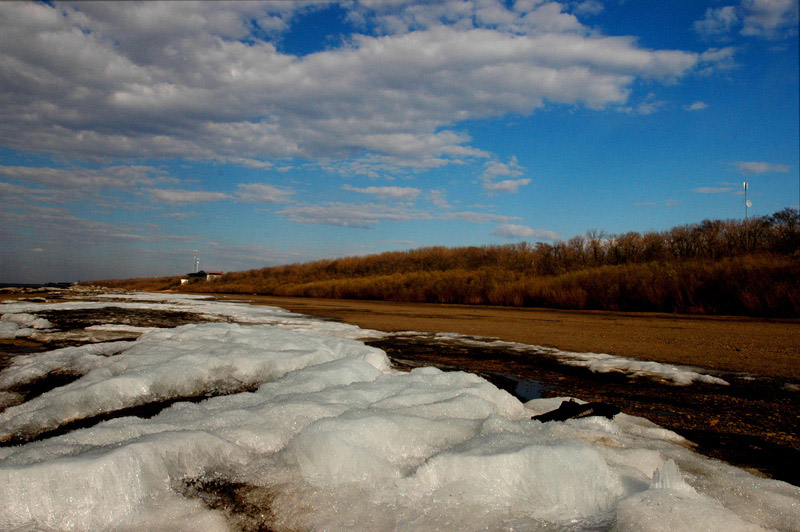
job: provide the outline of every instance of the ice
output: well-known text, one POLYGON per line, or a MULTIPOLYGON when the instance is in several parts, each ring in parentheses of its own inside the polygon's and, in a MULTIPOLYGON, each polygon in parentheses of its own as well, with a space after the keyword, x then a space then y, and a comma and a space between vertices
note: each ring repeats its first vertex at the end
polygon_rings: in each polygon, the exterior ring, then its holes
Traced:
MULTIPOLYGON (((601 353, 580 353, 539 346, 513 342, 508 342, 490 338, 466 336, 454 333, 436 333, 435 338, 441 341, 454 341, 471 345, 501 347, 534 354, 554 357, 569 365, 585 367, 594 372, 606 373, 613 372, 626 374, 635 377, 647 377, 678 386, 685 386, 697 382, 720 385, 730 385, 727 381, 718 377, 701 373, 690 366, 667 364, 651 361, 646 361, 601 353)), ((401 332, 394 335, 403 336, 425 333, 415 333, 401 332)))
POLYGON ((71 421, 142 404, 177 397, 194 397, 209 392, 225 392, 241 390, 279 377, 290 371, 344 357, 354 356, 370 360, 388 370, 389 364, 383 352, 349 340, 265 327, 248 327, 226 323, 212 323, 157 330, 145 334, 129 345, 114 344, 65 349, 27 357, 0 374, 0 385, 7 387, 36 379, 58 367, 65 372, 83 375, 75 381, 45 393, 23 404, 9 408, 0 414, 0 441, 19 434, 35 435, 71 421), (99 356, 104 350, 106 354, 118 352, 115 356, 99 356))
MULTIPOLYGON (((209 320, 233 322, 243 324, 254 324, 269 325, 287 330, 306 331, 353 339, 381 338, 386 334, 381 332, 357 327, 349 324, 313 319, 272 306, 243 304, 235 302, 213 300, 205 296, 193 296, 170 294, 116 294, 97 297, 98 301, 76 301, 45 303, 22 301, 7 302, 0 304, 0 334, 10 334, 19 327, 11 328, 14 321, 6 321, 6 316, 25 315, 36 319, 35 312, 48 310, 75 311, 100 309, 114 307, 132 310, 145 309, 180 312, 193 312, 209 320), (8 332, 4 332, 6 327, 10 327, 8 332)), ((86 341, 92 341, 92 332, 107 332, 108 324, 99 323, 86 329, 86 341)), ((59 338, 59 333, 39 333, 42 340, 59 338)), ((32 329, 25 328, 27 334, 31 334, 32 329)), ((114 328, 119 331, 121 326, 114 324, 114 328)), ((127 328, 128 333, 135 330, 127 328)))
POLYGON ((32 336, 37 330, 48 329, 53 326, 49 321, 32 314, 23 312, 19 313, 7 313, 0 316, 0 337, 8 338, 25 337, 32 336))
POLYGON ((107 357, 115 354, 130 346, 131 342, 120 341, 97 344, 91 344, 54 350, 49 352, 18 356, 13 359, 9 368, 0 373, 0 389, 7 389, 17 386, 27 384, 43 378, 52 372, 58 372, 74 374, 84 374, 107 363, 107 357))
POLYGON ((32 433, 76 419, 148 401, 224 392, 199 402, 176 402, 150 418, 120 417, 21 445, 0 447, 0 530, 148 531, 309 530, 343 531, 524 530, 706 531, 799 530, 800 489, 693 453, 685 439, 642 418, 625 415, 542 423, 530 417, 558 407, 563 398, 539 399, 523 403, 476 375, 421 367, 406 373, 391 369, 385 353, 355 340, 359 330, 330 328, 330 324, 267 309, 237 309, 198 298, 149 294, 100 304, 199 309, 248 324, 217 322, 147 331, 135 341, 82 346, 20 357, 0 375, 0 383, 25 384, 56 370, 72 373, 80 378, 6 410, 1 434, 32 433), (213 505, 215 495, 203 486, 215 486, 234 502, 213 505))

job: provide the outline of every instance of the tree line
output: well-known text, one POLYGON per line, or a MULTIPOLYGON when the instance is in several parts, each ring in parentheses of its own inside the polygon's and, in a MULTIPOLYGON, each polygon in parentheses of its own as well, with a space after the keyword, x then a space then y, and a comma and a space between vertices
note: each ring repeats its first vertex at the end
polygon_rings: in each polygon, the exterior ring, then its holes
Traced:
POLYGON ((800 316, 800 217, 797 210, 786 209, 771 215, 744 220, 707 220, 658 232, 611 234, 596 229, 564 241, 453 248, 434 247, 265 268, 226 274, 214 281, 180 285, 179 278, 135 279, 92 283, 136 289, 170 289, 193 292, 364 299, 418 302, 478 304, 609 310, 678 312, 770 316, 800 316))

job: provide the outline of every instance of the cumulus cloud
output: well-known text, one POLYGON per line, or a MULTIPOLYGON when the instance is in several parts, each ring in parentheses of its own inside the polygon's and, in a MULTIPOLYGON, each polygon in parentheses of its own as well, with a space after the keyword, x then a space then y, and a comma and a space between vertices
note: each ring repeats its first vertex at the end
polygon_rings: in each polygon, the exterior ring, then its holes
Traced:
POLYGON ((740 173, 744 175, 757 175, 769 173, 789 173, 791 170, 791 166, 784 164, 775 164, 766 162, 752 161, 741 161, 737 162, 731 163, 736 169, 740 173))
POLYGON ((374 195, 384 199, 391 199, 407 201, 414 201, 421 193, 420 189, 409 187, 373 187, 359 188, 344 184, 343 189, 354 192, 364 194, 374 195))
POLYGON ((518 179, 508 179, 497 181, 493 180, 498 177, 517 177, 523 175, 523 169, 518 163, 514 156, 508 163, 502 163, 495 161, 490 161, 485 164, 485 168, 483 172, 479 177, 482 183, 482 188, 487 191, 490 195, 500 192, 507 193, 517 193, 520 187, 527 185, 532 181, 528 178, 518 179))
POLYGON ((797 34, 798 12, 798 5, 797 0, 743 0, 739 6, 732 5, 707 9, 702 19, 695 22, 693 28, 698 34, 708 37, 715 37, 728 38, 736 29, 741 35, 772 39, 781 39, 797 34))
POLYGON ((408 168, 433 167, 487 155, 469 145, 472 140, 453 126, 462 120, 530 112, 550 102, 599 108, 625 103, 639 78, 671 81, 687 74, 698 65, 699 54, 674 50, 651 50, 639 46, 633 37, 607 37, 586 28, 558 2, 518 2, 511 10, 502 2, 458 2, 392 5, 364 3, 345 7, 371 27, 384 27, 383 35, 355 35, 344 45, 299 57, 281 52, 276 45, 280 33, 290 26, 299 11, 316 9, 316 3, 291 2, 191 3, 180 2, 72 3, 0 3, 0 87, 0 143, 11 148, 60 156, 107 160, 142 156, 224 160, 263 169, 281 158, 340 161, 371 154, 388 158, 384 163, 408 168))
POLYGON ((693 27, 696 32, 702 35, 709 36, 718 36, 727 35, 731 32, 732 28, 740 22, 737 7, 733 6, 726 6, 718 8, 708 8, 705 13, 704 18, 694 22, 693 27))
POLYGON ((508 224, 504 224, 497 227, 492 233, 495 236, 506 239, 526 239, 549 240, 557 240, 558 236, 555 232, 547 230, 535 229, 522 225, 508 224))
POLYGON ((780 38, 797 33, 798 13, 798 0, 742 0, 742 6, 744 10, 742 35, 756 36, 771 39, 780 38))

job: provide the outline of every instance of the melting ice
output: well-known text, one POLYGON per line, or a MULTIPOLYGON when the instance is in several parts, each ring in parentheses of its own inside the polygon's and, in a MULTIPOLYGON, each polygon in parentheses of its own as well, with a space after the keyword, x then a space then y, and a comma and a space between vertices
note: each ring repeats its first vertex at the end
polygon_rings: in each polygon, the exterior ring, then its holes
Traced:
POLYGON ((136 341, 91 344, 18 357, 0 375, 0 390, 23 386, 55 370, 73 373, 75 380, 0 412, 0 441, 26 435, 32 438, 73 421, 157 401, 219 394, 199 402, 178 401, 151 418, 123 416, 57 436, 0 448, 0 530, 207 530, 452 530, 799 530, 800 489, 694 454, 681 437, 640 418, 620 414, 613 419, 591 418, 544 424, 529 418, 558 406, 560 399, 539 399, 524 404, 476 375, 420 367, 406 374, 392 369, 386 354, 357 340, 378 333, 290 314, 279 309, 183 297, 144 295, 122 300, 49 304, 15 303, 0 306, 9 333, 47 330, 48 324, 36 321, 36 309, 60 305, 77 310, 93 305, 187 309, 226 321, 145 331, 136 341))

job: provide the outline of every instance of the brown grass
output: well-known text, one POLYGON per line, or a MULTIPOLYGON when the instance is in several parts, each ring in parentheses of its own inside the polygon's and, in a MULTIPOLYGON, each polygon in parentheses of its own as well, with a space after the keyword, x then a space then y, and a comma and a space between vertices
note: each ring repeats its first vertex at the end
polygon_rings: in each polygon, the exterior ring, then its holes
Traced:
POLYGON ((800 216, 788 209, 771 216, 753 219, 747 225, 740 221, 705 221, 699 224, 677 227, 662 233, 629 233, 609 236, 597 231, 552 244, 492 246, 457 248, 436 247, 231 273, 213 281, 181 285, 178 277, 92 282, 106 286, 142 290, 176 290, 189 292, 251 294, 347 299, 608 310, 791 317, 800 315, 800 216))

